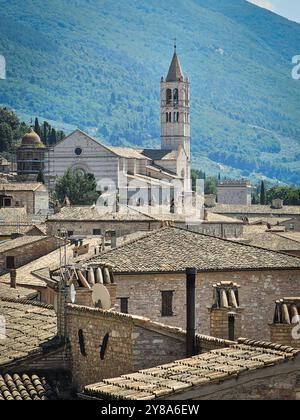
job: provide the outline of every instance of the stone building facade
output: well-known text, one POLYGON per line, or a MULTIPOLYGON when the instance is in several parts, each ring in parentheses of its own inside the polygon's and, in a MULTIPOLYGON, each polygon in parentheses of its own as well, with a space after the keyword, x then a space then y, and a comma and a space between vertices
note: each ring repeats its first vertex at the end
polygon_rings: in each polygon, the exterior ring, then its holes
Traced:
MULTIPOLYGON (((181 196, 183 188, 190 191, 191 187, 190 160, 190 125, 189 110, 190 106, 189 85, 188 79, 184 79, 178 56, 175 51, 166 80, 162 78, 161 85, 161 149, 127 148, 109 146, 94 139, 82 131, 76 130, 48 151, 49 168, 47 174, 49 185, 53 188, 57 178, 62 176, 68 168, 93 173, 98 183, 99 191, 119 192, 124 201, 124 192, 129 185, 139 185, 138 190, 142 190, 147 197, 142 199, 147 201, 161 199, 157 197, 151 197, 150 188, 167 189, 174 191, 175 182, 181 196)), ((132 190, 126 198, 137 202, 138 198, 132 198, 132 190)))
POLYGON ((264 340, 270 337, 269 324, 273 321, 274 301, 284 296, 291 296, 300 291, 300 262, 298 258, 221 239, 172 228, 167 228, 149 234, 144 237, 94 259, 93 261, 108 262, 113 264, 117 287, 117 298, 127 301, 129 313, 146 316, 155 321, 182 328, 186 327, 186 282, 185 269, 190 266, 195 266, 198 270, 196 285, 196 323, 197 331, 204 334, 211 334, 211 320, 208 310, 213 306, 213 285, 224 282, 231 282, 239 284, 240 335, 255 339, 264 340), (163 314, 163 300, 167 298, 170 309, 168 317, 163 314))
MULTIPOLYGON (((49 209, 49 196, 47 188, 44 184, 35 182, 31 183, 6 183, 0 184, 0 208, 8 208, 21 207, 25 208, 28 214, 33 215, 44 215, 48 213, 49 209)), ((20 224, 22 221, 20 219, 20 224)))
POLYGON ((219 204, 230 205, 241 205, 250 206, 252 198, 251 193, 252 192, 251 185, 250 181, 245 181, 219 181, 217 187, 217 200, 219 204))
POLYGON ((12 269, 15 269, 23 266, 57 249, 61 243, 58 238, 51 236, 24 236, 10 241, 6 241, 0 244, 0 274, 2 275, 12 269))

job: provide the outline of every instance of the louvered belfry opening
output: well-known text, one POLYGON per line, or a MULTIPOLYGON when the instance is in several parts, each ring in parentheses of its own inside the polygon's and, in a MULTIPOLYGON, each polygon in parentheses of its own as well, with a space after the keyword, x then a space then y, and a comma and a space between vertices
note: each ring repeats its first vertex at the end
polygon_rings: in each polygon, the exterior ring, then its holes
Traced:
POLYGON ((240 306, 240 300, 239 291, 240 287, 237 283, 224 281, 213 285, 213 305, 209 308, 210 316, 210 334, 216 337, 233 341, 237 340, 242 334, 242 312, 243 310, 240 306))
POLYGON ((275 309, 274 313, 273 322, 270 326, 271 341, 281 344, 299 349, 300 347, 300 297, 292 297, 288 298, 285 298, 275 301, 275 309))

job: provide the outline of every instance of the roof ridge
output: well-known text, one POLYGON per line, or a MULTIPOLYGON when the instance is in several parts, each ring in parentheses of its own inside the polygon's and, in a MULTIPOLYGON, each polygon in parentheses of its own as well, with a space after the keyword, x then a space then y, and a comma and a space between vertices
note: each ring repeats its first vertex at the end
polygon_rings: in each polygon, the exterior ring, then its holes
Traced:
POLYGON ((268 249, 249 244, 240 243, 240 242, 232 240, 214 236, 199 232, 190 231, 182 227, 174 226, 167 226, 150 232, 139 238, 136 238, 112 250, 109 250, 103 253, 101 256, 97 257, 97 261, 102 256, 109 254, 109 255, 114 253, 123 248, 134 243, 141 241, 150 236, 157 234, 162 231, 171 229, 181 231, 200 236, 208 238, 212 238, 216 240, 241 246, 242 247, 246 247, 257 250, 261 251, 265 251, 273 254, 283 256, 287 256, 294 259, 294 260, 299 262, 299 257, 282 252, 268 249))
POLYGON ((45 309, 54 310, 54 306, 52 305, 37 301, 31 300, 27 298, 21 299, 13 298, 9 298, 1 297, 0 295, 0 301, 4 302, 21 304, 23 305, 27 305, 44 308, 45 309))
POLYGON ((251 340, 246 338, 239 338, 238 340, 238 344, 243 344, 252 347, 268 349, 278 351, 289 354, 291 354, 295 355, 300 354, 300 349, 296 349, 290 346, 287 346, 280 344, 272 342, 251 340))

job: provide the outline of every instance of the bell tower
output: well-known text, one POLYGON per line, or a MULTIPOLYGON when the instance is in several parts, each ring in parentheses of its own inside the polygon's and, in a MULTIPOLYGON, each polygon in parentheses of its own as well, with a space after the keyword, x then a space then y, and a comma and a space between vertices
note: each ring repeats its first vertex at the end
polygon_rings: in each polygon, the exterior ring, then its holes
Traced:
POLYGON ((168 150, 178 150, 181 145, 187 157, 188 163, 190 160, 190 86, 189 79, 184 77, 179 59, 177 53, 176 41, 174 47, 174 53, 167 77, 161 79, 161 148, 168 150))

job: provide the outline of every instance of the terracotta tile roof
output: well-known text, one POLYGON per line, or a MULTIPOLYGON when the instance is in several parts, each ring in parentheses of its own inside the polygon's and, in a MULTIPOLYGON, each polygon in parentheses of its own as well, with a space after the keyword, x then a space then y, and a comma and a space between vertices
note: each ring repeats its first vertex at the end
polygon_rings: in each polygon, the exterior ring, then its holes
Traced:
POLYGON ((45 347, 50 347, 50 341, 53 340, 57 332, 57 323, 56 316, 53 307, 34 302, 28 302, 20 303, 13 299, 0 299, 0 311, 1 327, 3 327, 3 321, 5 321, 5 329, 1 328, 0 351, 0 371, 16 362, 32 355, 36 355, 43 354, 45 347))
POLYGON ((22 300, 26 299, 29 300, 37 297, 37 292, 33 289, 19 287, 15 288, 17 289, 11 288, 9 284, 0 283, 0 299, 3 298, 12 298, 16 300, 22 300))
POLYGON ((9 374, 0 375, 0 400, 57 400, 57 395, 55 389, 49 381, 47 377, 35 374, 17 373, 9 374))
POLYGON ((276 209, 266 205, 253 205, 249 206, 235 205, 227 205, 217 204, 215 208, 210 209, 215 213, 228 214, 238 214, 245 215, 249 214, 276 215, 300 215, 300 206, 284 206, 280 209, 276 209))
POLYGON ((14 208, 4 208, 0 209, 0 232, 3 227, 14 225, 15 226, 34 226, 32 225, 43 223, 45 219, 43 216, 37 215, 28 215, 25 208, 21 207, 16 207, 14 208))
POLYGON ((297 241, 297 233, 293 238, 294 233, 290 234, 285 232, 267 231, 265 226, 246 226, 244 229, 243 237, 235 240, 238 242, 250 244, 250 245, 276 251, 300 251, 300 233, 297 241))
POLYGON ((115 273, 167 272, 185 272, 187 267, 195 267, 200 271, 236 271, 269 269, 273 270, 288 269, 300 269, 300 259, 295 257, 219 238, 171 227, 152 232, 141 238, 124 245, 114 250, 108 251, 92 261, 107 262, 113 265, 115 273))
POLYGON ((147 216, 136 210, 130 208, 126 206, 120 205, 120 212, 116 212, 110 207, 104 207, 96 206, 98 207, 90 206, 67 206, 62 208, 59 213, 57 213, 48 217, 49 221, 61 220, 80 221, 131 221, 150 220, 150 217, 147 216))
POLYGON ((4 190, 7 191, 37 191, 35 190, 42 188, 40 189, 46 190, 46 186, 41 183, 20 183, 14 182, 16 183, 0 183, 0 191, 4 190))
POLYGON ((233 343, 228 347, 215 350, 187 359, 126 375, 117 378, 104 380, 97 384, 87 386, 83 389, 85 396, 107 400, 151 400, 171 397, 183 392, 198 389, 205 385, 220 383, 240 375, 246 375, 250 372, 286 362, 295 358, 299 352, 291 348, 264 342, 255 342, 248 340, 242 339, 237 343, 233 343))

